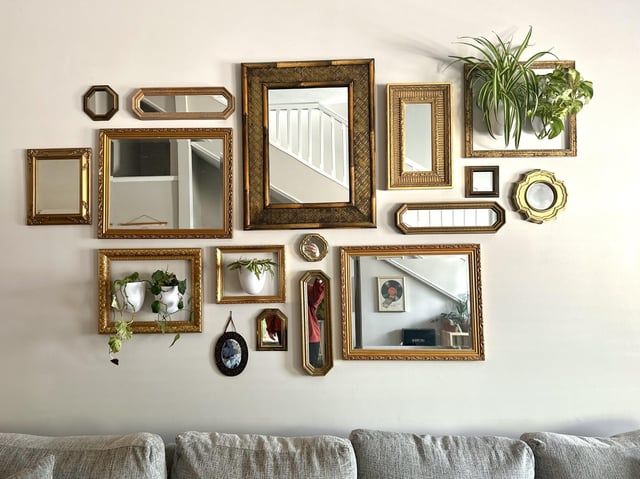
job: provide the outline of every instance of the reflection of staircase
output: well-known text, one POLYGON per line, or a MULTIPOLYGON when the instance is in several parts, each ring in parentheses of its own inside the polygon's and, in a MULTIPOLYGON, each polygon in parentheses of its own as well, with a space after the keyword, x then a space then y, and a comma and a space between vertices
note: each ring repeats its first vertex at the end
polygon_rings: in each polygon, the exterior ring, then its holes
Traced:
POLYGON ((389 258, 385 258, 385 261, 389 264, 406 273, 414 278, 420 282, 426 285, 450 299, 456 302, 459 302, 461 298, 439 286, 432 281, 428 279, 422 275, 416 272, 401 262, 394 259, 389 258))
MULTIPOLYGON (((347 121, 340 115, 318 103, 291 103, 269 105, 269 137, 270 145, 296 160, 313 172, 317 173, 337 184, 348 191, 349 186, 348 149, 349 140, 347 121)), ((284 191, 288 190, 285 185, 272 185, 284 191)), ((298 177, 293 181, 301 181, 298 177)))

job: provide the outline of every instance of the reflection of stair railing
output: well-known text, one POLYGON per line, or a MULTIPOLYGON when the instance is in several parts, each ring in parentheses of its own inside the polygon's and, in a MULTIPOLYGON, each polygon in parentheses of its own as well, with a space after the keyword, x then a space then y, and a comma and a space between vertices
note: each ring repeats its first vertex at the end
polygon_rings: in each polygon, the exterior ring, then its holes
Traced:
POLYGON ((442 294, 456 302, 459 302, 461 299, 454 294, 442 288, 433 282, 401 263, 393 259, 389 258, 385 258, 385 261, 411 276, 417 280, 442 294))
POLYGON ((346 120, 341 116, 318 103, 293 103, 269 105, 269 140, 271 145, 283 151, 310 168, 347 188, 349 187, 348 149, 348 125, 346 120))

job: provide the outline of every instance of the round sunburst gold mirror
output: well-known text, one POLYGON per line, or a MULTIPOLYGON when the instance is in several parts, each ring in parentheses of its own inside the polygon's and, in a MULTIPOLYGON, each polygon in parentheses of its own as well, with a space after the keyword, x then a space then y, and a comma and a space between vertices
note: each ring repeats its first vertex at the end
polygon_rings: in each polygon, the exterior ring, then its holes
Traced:
POLYGON ((553 219, 557 216, 558 212, 566 206, 567 198, 567 192, 563 182, 556 179, 555 175, 550 172, 542 170, 533 170, 524 174, 520 180, 514 186, 512 196, 514 208, 528 221, 540 224, 545 221, 553 219))

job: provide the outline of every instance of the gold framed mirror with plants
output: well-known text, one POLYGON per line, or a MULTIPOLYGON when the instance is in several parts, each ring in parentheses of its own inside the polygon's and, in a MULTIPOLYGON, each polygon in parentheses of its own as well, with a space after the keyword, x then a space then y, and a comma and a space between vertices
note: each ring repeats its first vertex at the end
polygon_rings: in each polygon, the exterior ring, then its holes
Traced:
POLYGON ((358 60, 310 61, 242 64, 244 199, 244 229, 262 229, 376 227, 374 77, 374 60, 358 60))

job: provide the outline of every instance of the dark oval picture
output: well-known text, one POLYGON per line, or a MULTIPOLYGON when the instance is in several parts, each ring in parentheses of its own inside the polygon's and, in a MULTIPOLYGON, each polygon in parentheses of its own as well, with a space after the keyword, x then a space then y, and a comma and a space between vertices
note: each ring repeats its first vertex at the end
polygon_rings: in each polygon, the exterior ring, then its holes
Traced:
POLYGON ((228 376, 234 376, 240 374, 246 366, 248 358, 248 350, 246 342, 242 336, 235 332, 225 332, 217 341, 215 349, 215 361, 217 366, 222 373, 228 376))

